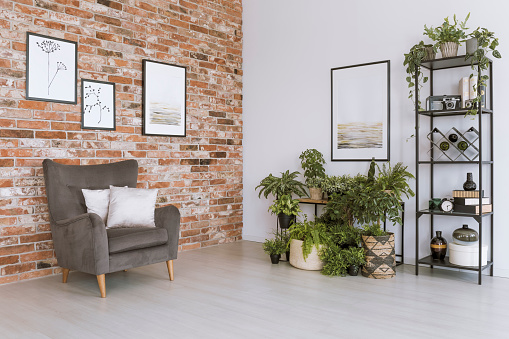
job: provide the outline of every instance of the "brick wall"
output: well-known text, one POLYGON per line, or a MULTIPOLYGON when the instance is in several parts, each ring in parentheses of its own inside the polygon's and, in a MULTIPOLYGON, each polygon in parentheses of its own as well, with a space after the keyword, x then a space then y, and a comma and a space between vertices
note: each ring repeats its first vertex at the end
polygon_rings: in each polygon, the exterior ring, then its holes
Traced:
POLYGON ((229 242, 241 239, 242 225, 242 0, 115 0, 0 0, 0 284, 59 273, 52 244, 41 163, 44 158, 58 159, 62 163, 82 165, 113 162, 123 159, 137 159, 139 163, 139 188, 159 188, 158 205, 174 204, 180 208, 182 215, 180 251, 229 242), (116 131, 81 130, 80 99, 77 105, 25 101, 25 31, 78 41, 78 77, 116 82, 116 131), (187 138, 141 136, 142 58, 187 66, 187 138))

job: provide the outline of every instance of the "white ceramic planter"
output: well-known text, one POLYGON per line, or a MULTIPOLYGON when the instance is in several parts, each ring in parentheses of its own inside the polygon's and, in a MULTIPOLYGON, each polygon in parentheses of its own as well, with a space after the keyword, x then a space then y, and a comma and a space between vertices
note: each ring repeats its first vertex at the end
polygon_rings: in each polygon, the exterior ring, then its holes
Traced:
POLYGON ((466 41, 466 53, 469 54, 473 54, 477 49, 478 48, 477 44, 477 40, 476 38, 472 38, 466 41))
MULTIPOLYGON (((290 243, 290 264, 295 267, 300 269, 307 270, 321 270, 324 265, 323 261, 319 259, 318 251, 314 245, 311 252, 305 260, 302 252, 302 247, 303 241, 299 240, 292 239, 290 243)), ((323 247, 320 245, 320 249, 323 247)))
POLYGON ((444 58, 457 56, 459 44, 454 42, 445 42, 447 43, 443 43, 440 45, 440 49, 442 54, 443 59, 444 58))

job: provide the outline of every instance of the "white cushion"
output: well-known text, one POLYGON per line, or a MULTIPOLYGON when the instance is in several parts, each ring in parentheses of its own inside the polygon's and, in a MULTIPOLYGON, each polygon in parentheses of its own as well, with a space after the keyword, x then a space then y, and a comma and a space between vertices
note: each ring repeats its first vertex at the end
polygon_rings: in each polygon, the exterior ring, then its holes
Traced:
POLYGON ((116 187, 110 186, 110 201, 107 222, 107 228, 128 227, 155 227, 155 223, 154 219, 156 199, 158 193, 158 189, 143 189, 123 187, 116 187))
POLYGON ((109 205, 110 195, 110 189, 102 189, 96 190, 86 189, 82 189, 83 195, 84 196, 87 209, 87 213, 94 213, 100 216, 106 226, 107 221, 109 205))

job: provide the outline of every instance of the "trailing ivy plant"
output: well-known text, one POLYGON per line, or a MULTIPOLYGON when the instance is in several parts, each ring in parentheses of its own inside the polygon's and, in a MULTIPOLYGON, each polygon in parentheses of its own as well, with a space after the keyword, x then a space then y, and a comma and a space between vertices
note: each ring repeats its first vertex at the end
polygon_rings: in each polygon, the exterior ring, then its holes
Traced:
POLYGON ((301 165, 304 170, 303 176, 304 174, 306 184, 310 187, 314 187, 316 188, 320 187, 318 182, 318 186, 314 186, 317 184, 317 179, 323 179, 325 176, 325 171, 324 167, 325 161, 322 153, 315 149, 308 149, 302 153, 299 157, 301 160, 301 165))
POLYGON ((299 200, 295 199, 292 199, 290 195, 282 195, 278 200, 277 198, 269 208, 269 212, 272 214, 284 214, 289 216, 293 215, 297 215, 302 211, 299 207, 299 200))
MULTIPOLYGON (((477 40, 477 50, 472 54, 466 53, 465 60, 470 60, 472 69, 480 72, 479 73, 478 84, 474 85, 474 89, 477 93, 477 98, 472 99, 473 103, 472 108, 467 113, 467 115, 477 115, 477 109, 481 103, 482 94, 479 88, 482 86, 487 87, 487 81, 490 77, 486 74, 482 75, 482 72, 487 70, 489 66, 489 61, 488 56, 490 52, 495 58, 501 58, 501 55, 497 48, 499 44, 498 38, 495 37, 495 33, 483 28, 479 27, 468 36, 477 40)), ((475 74, 470 74, 471 79, 475 74)))
POLYGON ((415 105, 416 100, 417 102, 419 110, 422 110, 421 106, 421 102, 418 98, 414 98, 415 86, 415 80, 417 77, 417 85, 419 86, 419 90, 424 86, 422 85, 428 81, 428 77, 425 77, 420 69, 421 62, 425 60, 426 56, 426 48, 433 46, 431 45, 426 45, 422 40, 421 42, 413 46, 407 54, 404 54, 404 66, 406 66, 406 71, 407 75, 406 80, 408 84, 409 92, 409 97, 415 105))
POLYGON ((260 183, 255 189, 256 190, 260 188, 259 197, 263 194, 266 199, 269 195, 273 195, 277 199, 284 195, 290 195, 294 194, 300 197, 307 195, 305 189, 305 185, 297 180, 296 179, 300 173, 297 171, 290 173, 288 169, 286 172, 282 172, 280 177, 276 177, 271 174, 263 179, 260 183))
POLYGON ((304 221, 293 224, 289 228, 290 239, 294 239, 303 241, 302 248, 303 256, 305 260, 311 252, 314 246, 318 251, 321 244, 327 247, 330 243, 330 236, 327 229, 326 225, 324 223, 313 221, 308 221, 305 215, 304 221))

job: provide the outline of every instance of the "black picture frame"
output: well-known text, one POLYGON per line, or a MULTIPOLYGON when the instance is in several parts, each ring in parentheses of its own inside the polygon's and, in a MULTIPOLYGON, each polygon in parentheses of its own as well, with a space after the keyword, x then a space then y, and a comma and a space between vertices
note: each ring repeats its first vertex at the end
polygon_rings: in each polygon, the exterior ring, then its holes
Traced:
POLYGON ((186 137, 187 87, 187 68, 183 66, 145 59, 144 58, 142 66, 143 72, 142 100, 143 120, 142 134, 149 136, 161 136, 182 137, 186 137))
POLYGON ((77 67, 78 63, 77 42, 29 32, 26 32, 26 99, 29 100, 61 103, 68 104, 77 104, 77 82, 78 76, 77 67), (47 54, 47 63, 40 62, 43 54, 47 54), (46 66, 46 76, 42 75, 43 70, 41 64, 46 66), (49 92, 55 80, 57 80, 52 92, 49 92), (51 54, 56 54, 59 58, 51 58, 51 54), (46 94, 44 86, 48 86, 46 94), (58 77, 59 73, 64 75, 58 77))
POLYGON ((81 79, 81 129, 106 130, 116 130, 116 100, 115 83, 88 79, 81 79))
POLYGON ((390 161, 390 60, 383 60, 374 62, 331 68, 331 161, 348 161, 352 162, 371 161, 390 161), (355 122, 338 124, 340 112, 346 112, 347 120, 357 119, 371 109, 376 110, 375 114, 369 111, 368 116, 377 115, 378 119, 368 122, 355 122), (383 87, 381 92, 369 93, 366 89, 366 83, 361 83, 364 78, 373 80, 372 86, 383 87), (372 102, 372 95, 378 96, 379 105, 374 104, 370 107, 365 107, 372 102), (338 79, 343 72, 345 80, 338 79), (358 78, 354 74, 360 69, 358 78))

